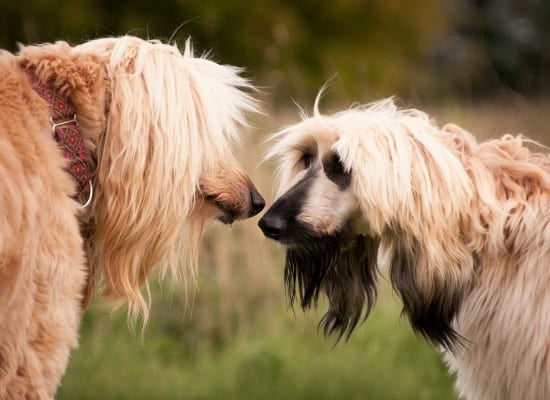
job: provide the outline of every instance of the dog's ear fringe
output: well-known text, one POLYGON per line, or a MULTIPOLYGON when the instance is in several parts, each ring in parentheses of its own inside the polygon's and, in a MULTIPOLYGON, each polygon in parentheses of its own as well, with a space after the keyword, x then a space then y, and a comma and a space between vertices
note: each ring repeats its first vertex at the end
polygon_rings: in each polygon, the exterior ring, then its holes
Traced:
MULTIPOLYGON (((461 267, 450 265, 444 265, 438 268, 428 265, 432 261, 426 256, 425 251, 419 242, 403 233, 394 236, 393 255, 390 265, 390 277, 393 288, 401 297, 403 304, 402 314, 407 317, 414 331, 428 339, 433 344, 454 353, 460 350, 467 340, 452 328, 453 321, 460 309, 462 301, 471 284, 471 279, 466 276, 454 276, 450 274, 461 267), (438 271, 451 271, 446 273, 438 271)), ((449 263, 457 262, 448 258, 449 263)))
POLYGON ((231 150, 231 143, 238 138, 238 127, 246 124, 245 114, 257 110, 257 103, 245 90, 253 87, 238 75, 240 69, 220 65, 206 59, 193 57, 189 42, 182 55, 177 47, 132 37, 93 40, 78 47, 81 53, 98 53, 104 56, 111 83, 111 100, 106 131, 98 145, 98 170, 94 181, 95 197, 90 214, 93 227, 90 238, 90 277, 89 292, 100 290, 115 303, 128 301, 130 320, 136 320, 141 314, 143 323, 147 322, 149 307, 148 287, 141 289, 154 265, 162 268, 161 275, 169 270, 174 278, 182 278, 185 285, 196 276, 197 254, 204 226, 203 217, 193 214, 201 173, 211 168, 231 150))

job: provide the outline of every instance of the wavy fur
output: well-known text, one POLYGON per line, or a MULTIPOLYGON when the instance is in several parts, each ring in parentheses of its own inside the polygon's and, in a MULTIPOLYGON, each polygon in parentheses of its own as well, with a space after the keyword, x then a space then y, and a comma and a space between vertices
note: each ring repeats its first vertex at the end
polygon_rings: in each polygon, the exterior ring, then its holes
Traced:
MULTIPOLYGON (((318 252, 299 262, 290 260, 292 275, 303 288, 314 284, 313 292, 324 290, 329 300, 328 318, 336 304, 352 304, 355 310, 339 314, 343 318, 325 326, 331 331, 350 333, 362 308, 368 313, 373 301, 355 302, 358 286, 370 300, 375 290, 376 279, 362 285, 364 271, 387 266, 391 283, 403 301, 403 312, 415 330, 443 351, 452 371, 456 373, 458 394, 467 399, 537 399, 550 397, 550 345, 547 339, 550 321, 546 316, 550 309, 550 270, 546 267, 550 257, 548 240, 550 221, 550 158, 548 154, 530 151, 526 144, 539 145, 520 136, 505 135, 501 138, 480 143, 469 133, 455 125, 437 126, 423 111, 399 109, 390 99, 325 116, 319 112, 317 100, 313 115, 275 134, 266 158, 278 158, 279 197, 259 222, 266 235, 288 245, 287 257, 295 253, 309 254, 310 242, 303 234, 342 238, 364 235, 380 241, 377 260, 356 265, 353 273, 344 280, 338 275, 322 279, 312 279, 325 267, 315 261, 324 257, 318 252), (328 289, 338 279, 349 287, 336 295, 328 289), (326 161, 328 153, 342 164, 336 170, 326 161)), ((339 258, 348 253, 353 240, 342 241, 339 258)), ((300 291, 302 301, 309 299, 300 291)))
POLYGON ((99 284, 104 284, 104 294, 116 300, 129 301, 131 306, 147 315, 148 306, 139 289, 153 266, 160 265, 170 269, 175 277, 189 271, 189 281, 194 280, 197 248, 203 229, 203 216, 194 214, 195 198, 201 175, 217 169, 219 160, 233 157, 228 151, 228 145, 237 138, 238 124, 245 124, 244 113, 255 110, 255 102, 241 88, 251 89, 250 84, 238 75, 239 69, 219 65, 205 58, 195 58, 188 41, 182 55, 177 47, 158 42, 127 37, 91 41, 75 48, 75 52, 86 54, 103 54, 110 79, 111 98, 105 135, 99 141, 98 162, 101 166, 96 177, 96 197, 91 212, 95 228, 90 240, 91 290, 99 284), (181 266, 193 266, 187 270, 181 266))

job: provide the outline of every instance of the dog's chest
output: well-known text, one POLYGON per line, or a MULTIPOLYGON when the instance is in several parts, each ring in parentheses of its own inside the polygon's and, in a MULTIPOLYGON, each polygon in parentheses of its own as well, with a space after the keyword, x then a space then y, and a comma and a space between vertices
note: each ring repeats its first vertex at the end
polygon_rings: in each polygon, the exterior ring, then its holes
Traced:
POLYGON ((467 399, 520 399, 524 400, 550 398, 550 289, 550 272, 543 256, 538 258, 526 259, 517 269, 516 274, 488 274, 480 279, 478 287, 465 299, 458 317, 455 323, 457 331, 466 338, 465 347, 455 355, 446 352, 445 358, 450 370, 456 374, 456 386, 461 396, 467 399))

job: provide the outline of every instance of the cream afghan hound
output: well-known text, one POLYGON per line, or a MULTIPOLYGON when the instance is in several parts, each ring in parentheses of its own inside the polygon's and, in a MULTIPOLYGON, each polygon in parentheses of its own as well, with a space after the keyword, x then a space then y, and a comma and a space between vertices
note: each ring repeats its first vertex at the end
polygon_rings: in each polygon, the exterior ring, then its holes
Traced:
POLYGON ((520 136, 508 136, 480 143, 469 133, 455 125, 437 126, 426 114, 416 110, 400 110, 390 99, 329 115, 320 115, 317 101, 312 115, 276 134, 267 156, 279 159, 280 186, 277 199, 258 223, 266 236, 282 243, 287 249, 285 281, 291 305, 297 296, 303 310, 312 307, 323 293, 328 299, 328 309, 321 322, 326 334, 348 336, 362 319, 367 317, 376 299, 378 267, 388 267, 391 283, 403 302, 403 312, 416 332, 422 335, 443 352, 450 371, 456 375, 456 387, 460 396, 467 399, 550 400, 550 156, 527 148, 538 144, 520 136))
POLYGON ((79 324, 84 307, 95 293, 100 292, 117 304, 128 303, 131 318, 140 315, 147 320, 150 297, 140 291, 153 267, 158 266, 189 283, 195 275, 197 251, 205 223, 214 218, 226 223, 252 216, 263 208, 264 201, 232 153, 232 144, 238 137, 238 128, 246 123, 246 113, 256 111, 257 105, 249 93, 253 88, 237 68, 220 65, 204 57, 195 57, 188 41, 182 53, 175 45, 126 36, 94 40, 72 48, 64 42, 34 46, 22 46, 19 53, 0 52, 0 172, 3 183, 0 196, 0 399, 48 399, 54 397, 67 363, 70 349, 77 346, 79 324))

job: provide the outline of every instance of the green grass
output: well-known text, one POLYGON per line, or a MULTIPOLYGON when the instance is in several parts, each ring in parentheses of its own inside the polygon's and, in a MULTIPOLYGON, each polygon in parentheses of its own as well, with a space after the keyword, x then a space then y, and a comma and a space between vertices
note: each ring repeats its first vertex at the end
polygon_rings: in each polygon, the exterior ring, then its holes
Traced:
MULTIPOLYGON (((183 321, 178 304, 171 318, 155 314, 143 337, 129 333, 123 314, 111 319, 109 314, 94 307, 83 322, 81 347, 72 354, 70 365, 58 394, 59 399, 320 399, 454 399, 452 383, 437 353, 424 341, 416 337, 399 315, 399 306, 386 288, 382 294, 376 309, 366 322, 356 330, 348 342, 335 343, 335 338, 326 338, 316 329, 320 313, 303 314, 297 311, 295 315, 282 304, 257 315, 258 321, 250 321, 229 333, 216 333, 216 328, 203 326, 199 320, 203 317, 193 313, 183 321)), ((209 312, 208 308, 201 307, 201 312, 209 312)))

